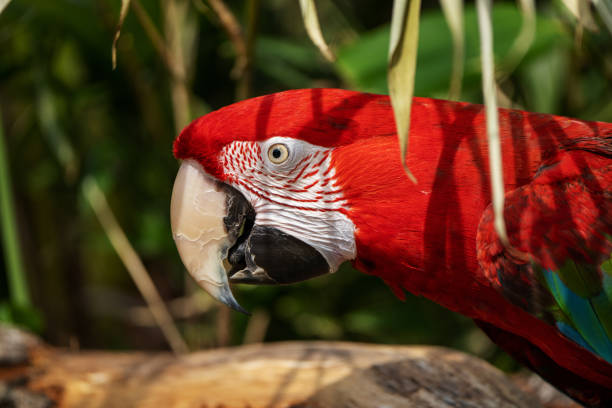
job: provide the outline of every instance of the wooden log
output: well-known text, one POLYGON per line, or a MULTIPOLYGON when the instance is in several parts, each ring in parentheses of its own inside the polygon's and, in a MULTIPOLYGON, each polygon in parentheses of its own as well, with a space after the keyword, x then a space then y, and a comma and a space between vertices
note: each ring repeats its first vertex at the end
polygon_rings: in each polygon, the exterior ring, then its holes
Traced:
MULTIPOLYGON (((436 407, 539 407, 536 397, 525 394, 505 375, 484 361, 459 352, 437 347, 398 346, 329 342, 289 342, 252 345, 198 352, 179 357, 168 353, 69 351, 49 347, 29 338, 26 347, 12 347, 11 358, 3 359, 0 351, 0 382, 5 387, 4 396, 0 386, 0 407, 4 397, 7 402, 13 393, 43 398, 27 405, 18 405, 13 400, 9 406, 39 408, 48 406, 97 408, 102 407, 287 408, 436 407)), ((7 330, 0 329, 0 350, 4 349, 2 342, 7 330)))

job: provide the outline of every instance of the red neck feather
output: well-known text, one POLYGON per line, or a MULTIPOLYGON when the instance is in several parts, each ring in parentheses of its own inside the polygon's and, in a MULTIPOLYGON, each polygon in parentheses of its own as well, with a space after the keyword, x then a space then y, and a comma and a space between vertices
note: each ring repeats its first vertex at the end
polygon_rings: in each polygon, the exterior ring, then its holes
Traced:
MULTIPOLYGON (((355 224, 358 257, 354 263, 358 270, 381 277, 400 298, 405 290, 427 297, 451 309, 477 318, 482 311, 473 308, 499 296, 484 280, 479 278, 480 269, 476 257, 476 231, 481 215, 490 202, 490 192, 484 111, 482 106, 420 98, 416 98, 413 105, 409 152, 406 163, 419 182, 415 185, 407 178, 400 164, 398 144, 395 135, 373 134, 336 149, 333 158, 338 180, 348 200, 350 208, 348 214, 355 224), (465 298, 472 298, 475 302, 465 302, 465 298)), ((568 118, 510 110, 500 110, 500 127, 502 139, 504 176, 506 192, 530 181, 544 158, 556 156, 560 146, 574 138, 596 136, 603 127, 611 128, 608 124, 576 121, 568 118)), ((384 117, 378 117, 379 124, 393 121, 390 107, 384 117)))

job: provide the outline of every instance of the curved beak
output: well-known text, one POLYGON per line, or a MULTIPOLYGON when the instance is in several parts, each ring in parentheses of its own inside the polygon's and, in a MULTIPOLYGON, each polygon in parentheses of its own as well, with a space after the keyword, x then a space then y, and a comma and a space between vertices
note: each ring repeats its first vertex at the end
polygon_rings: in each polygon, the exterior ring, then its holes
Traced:
POLYGON ((180 256, 188 272, 203 289, 216 299, 237 311, 248 313, 238 303, 232 294, 229 283, 268 284, 286 284, 305 280, 331 271, 329 265, 319 251, 306 243, 273 227, 257 224, 254 209, 242 194, 235 189, 216 180, 207 174, 199 163, 193 160, 185 160, 180 167, 174 184, 171 201, 171 224, 173 236, 180 256))
POLYGON ((227 216, 227 196, 221 184, 206 174, 198 163, 192 160, 185 160, 180 167, 174 184, 171 201, 171 226, 174 239, 181 259, 187 270, 197 283, 213 297, 232 308, 243 313, 248 313, 236 301, 229 287, 228 274, 224 261, 229 250, 236 240, 239 231, 228 231, 223 219, 227 216))

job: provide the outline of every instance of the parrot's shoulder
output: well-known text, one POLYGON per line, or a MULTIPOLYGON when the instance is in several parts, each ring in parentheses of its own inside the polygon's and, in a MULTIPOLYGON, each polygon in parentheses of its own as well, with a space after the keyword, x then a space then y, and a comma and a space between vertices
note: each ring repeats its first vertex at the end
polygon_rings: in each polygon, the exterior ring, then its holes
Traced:
POLYGON ((477 254, 483 275, 508 300, 533 315, 554 326, 560 334, 612 364, 612 138, 585 138, 562 148, 557 154, 545 160, 531 182, 507 193, 505 197, 504 214, 511 246, 506 247, 498 240, 494 227, 493 211, 490 205, 481 218, 477 236, 477 254))

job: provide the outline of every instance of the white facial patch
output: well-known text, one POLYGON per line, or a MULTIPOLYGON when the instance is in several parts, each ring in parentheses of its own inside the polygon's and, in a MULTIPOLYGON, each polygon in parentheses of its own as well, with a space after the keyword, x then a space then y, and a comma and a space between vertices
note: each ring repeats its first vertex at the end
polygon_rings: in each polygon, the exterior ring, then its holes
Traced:
POLYGON ((348 208, 340 188, 335 185, 335 171, 331 165, 331 149, 318 146, 300 140, 276 136, 261 142, 242 142, 236 141, 224 147, 222 154, 223 167, 227 178, 226 182, 241 192, 252 205, 256 213, 255 224, 272 227, 301 240, 315 248, 324 256, 330 266, 330 272, 335 272, 341 263, 356 258, 356 251, 354 235, 355 227, 351 220, 342 212, 348 208))

